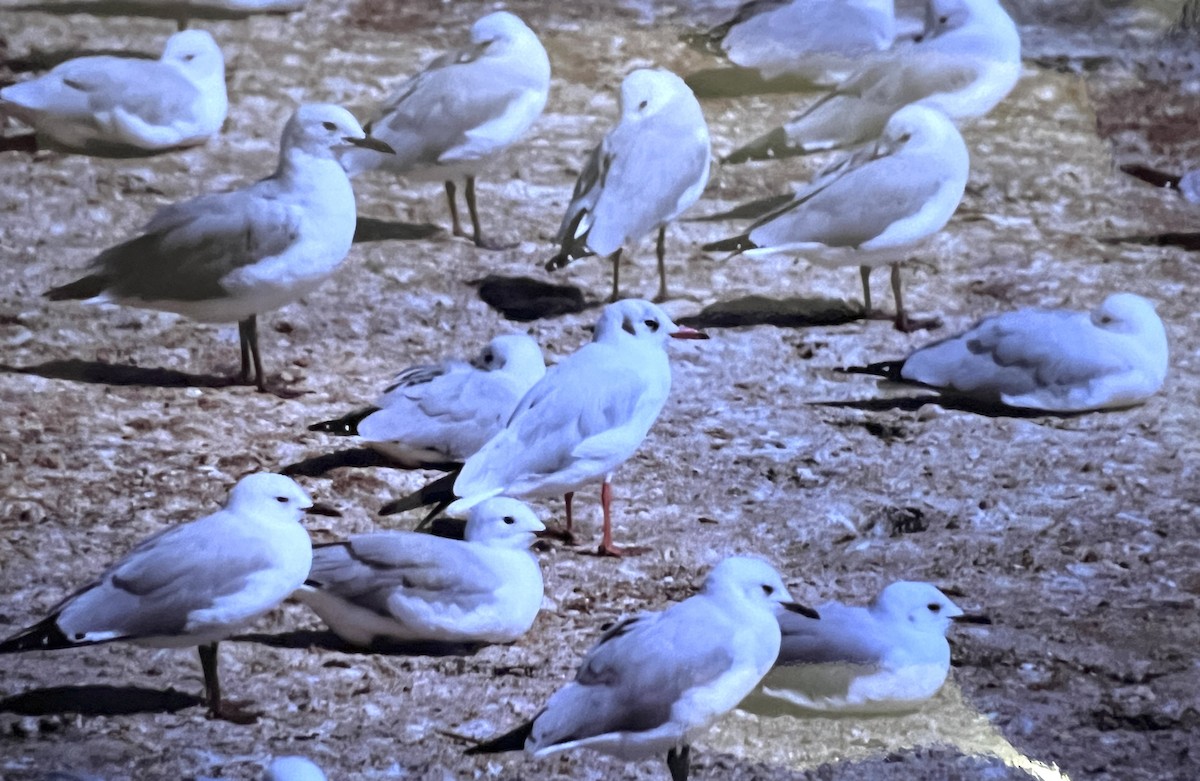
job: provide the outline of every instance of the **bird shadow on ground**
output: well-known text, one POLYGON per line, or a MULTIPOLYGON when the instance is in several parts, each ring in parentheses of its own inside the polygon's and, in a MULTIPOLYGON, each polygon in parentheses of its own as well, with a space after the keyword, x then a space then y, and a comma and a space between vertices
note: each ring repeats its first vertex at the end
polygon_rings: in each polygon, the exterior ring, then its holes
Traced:
POLYGON ((480 297, 487 305, 500 312, 506 319, 521 322, 525 322, 579 312, 602 305, 601 301, 588 301, 580 288, 570 285, 558 285, 527 277, 508 277, 497 275, 489 275, 480 279, 472 280, 467 283, 478 288, 480 297))
POLYGON ((937 404, 945 409, 970 413, 993 418, 1035 419, 1039 418, 1070 419, 1085 414, 1078 412, 1050 412, 1043 410, 1027 410, 950 395, 940 395, 931 393, 927 394, 841 401, 820 401, 806 402, 810 406, 855 409, 874 412, 891 411, 915 411, 928 404, 937 404))
POLYGON ((1189 251, 1200 251, 1200 232, 1165 232, 1165 233, 1104 238, 1100 239, 1101 243, 1112 245, 1121 244, 1135 244, 1151 246, 1174 246, 1189 251))
MULTIPOLYGON (((96 49, 70 48, 47 50, 34 47, 24 56, 5 59, 1 64, 14 73, 21 73, 47 71, 66 61, 82 57, 113 56, 135 59, 158 60, 159 54, 121 49, 96 49)), ((31 10, 36 12, 59 13, 76 13, 81 11, 57 11, 65 6, 76 6, 93 5, 81 3, 66 4, 52 3, 23 5, 13 9, 14 11, 31 10)))
POLYGON ((143 713, 171 713, 203 704, 204 700, 199 696, 168 689, 163 691, 132 686, 82 685, 78 686, 58 686, 30 691, 0 699, 0 711, 32 716, 71 713, 86 715, 129 715, 143 713))
POLYGON ((23 367, 0 364, 0 373, 35 375, 49 379, 65 380, 93 384, 125 386, 223 388, 245 384, 233 377, 220 375, 194 374, 164 368, 118 365, 79 359, 50 360, 37 365, 23 367))
POLYGON ((335 469, 347 467, 361 468, 372 467, 385 467, 400 468, 395 462, 383 455, 369 448, 362 447, 344 449, 307 458, 285 466, 279 472, 285 476, 320 477, 335 469))
MULTIPOLYGON (((13 11, 25 11, 60 15, 87 14, 98 17, 125 16, 135 16, 157 18, 176 21, 215 20, 232 20, 248 18, 254 12, 225 9, 214 6, 187 5, 182 8, 176 3, 151 4, 134 0, 66 0, 62 2, 33 2, 12 7, 13 11)), ((277 12, 270 15, 283 16, 287 12, 277 12)))
POLYGON ((419 240, 428 238, 443 231, 440 227, 429 223, 414 223, 392 222, 360 216, 357 220, 353 243, 360 243, 393 240, 419 240))
POLYGON ((700 313, 677 318, 679 324, 697 328, 718 328, 763 325, 771 325, 779 327, 799 327, 843 324, 862 319, 862 310, 843 301, 834 299, 797 297, 778 299, 755 295, 731 300, 717 302, 704 308, 700 313))
POLYGON ((795 195, 791 193, 785 193, 777 195, 768 196, 738 205, 724 212, 686 217, 680 220, 684 222, 706 222, 748 220, 755 220, 777 210, 795 199, 795 195))
POLYGON ((30 154, 36 153, 39 148, 35 133, 28 133, 12 136, 0 137, 0 152, 7 152, 12 151, 30 154))
POLYGON ((733 66, 702 69, 690 74, 685 78, 685 82, 697 98, 723 98, 767 94, 815 92, 822 89, 808 79, 793 75, 784 75, 773 78, 765 78, 755 69, 733 66))
POLYGON ((474 655, 487 644, 481 643, 424 642, 404 642, 389 640, 378 640, 367 647, 351 645, 329 630, 295 630, 276 634, 250 633, 234 636, 229 640, 256 643, 275 648, 305 649, 365 655, 427 656, 433 657, 474 655))

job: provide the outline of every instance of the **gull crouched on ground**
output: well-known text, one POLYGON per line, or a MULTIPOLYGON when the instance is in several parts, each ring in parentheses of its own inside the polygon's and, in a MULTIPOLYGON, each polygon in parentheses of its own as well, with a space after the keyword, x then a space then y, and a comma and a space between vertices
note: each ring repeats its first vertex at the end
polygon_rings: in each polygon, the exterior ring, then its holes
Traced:
POLYGON ((368 646, 377 639, 406 642, 509 643, 528 632, 544 600, 541 570, 530 548, 543 525, 529 508, 518 500, 498 496, 472 508, 463 541, 404 531, 356 535, 345 541, 316 546, 307 583, 294 597, 311 607, 336 634, 353 645, 368 646))
POLYGON ((699 593, 661 612, 647 612, 619 621, 606 631, 584 659, 573 681, 557 691, 534 719, 506 734, 468 750, 468 755, 523 750, 537 758, 576 748, 587 748, 629 760, 665 753, 673 781, 685 781, 689 771, 691 743, 751 691, 775 661, 781 645, 776 613, 782 610, 795 610, 816 619, 818 614, 793 602, 779 574, 767 563, 755 558, 729 557, 712 569, 699 593))
POLYGON ((702 332, 675 324, 661 308, 645 300, 629 299, 606 306, 596 326, 593 340, 554 366, 522 398, 506 426, 466 461, 460 474, 446 476, 415 493, 384 506, 384 515, 434 503, 449 504, 449 512, 464 511, 494 496, 529 497, 565 495, 567 534, 571 532, 571 501, 574 491, 593 481, 602 480, 603 534, 600 553, 619 556, 622 550, 613 544, 611 525, 611 478, 616 469, 634 454, 662 410, 670 391, 671 375, 666 349, 667 339, 707 339, 702 332))
POLYGON ((204 322, 238 322, 241 351, 241 382, 254 382, 261 391, 267 388, 257 339, 257 315, 280 308, 308 294, 332 274, 348 253, 356 226, 356 207, 349 180, 334 153, 346 144, 388 151, 387 145, 366 136, 356 119, 341 107, 325 104, 308 104, 297 109, 284 128, 276 173, 241 190, 195 197, 160 209, 139 236, 106 250, 91 260, 89 275, 45 293, 50 300, 92 299, 176 313, 204 322))
POLYGON ((657 229, 657 252, 659 287, 655 302, 668 298, 665 264, 665 231, 667 225, 698 200, 708 182, 711 154, 708 128, 696 97, 678 76, 666 70, 639 69, 629 74, 620 85, 620 121, 592 151, 580 175, 555 240, 561 251, 545 265, 548 270, 556 270, 579 258, 597 254, 613 259, 613 286, 610 301, 619 299, 619 264, 622 248, 657 229))
POLYGON ((173 526, 145 540, 91 583, 74 592, 52 609, 48 617, 1 642, 0 653, 62 649, 118 641, 165 648, 198 646, 210 716, 244 723, 256 718, 238 704, 222 700, 217 669, 219 642, 274 608, 305 582, 312 560, 311 540, 300 522, 305 513, 337 514, 313 503, 299 485, 283 475, 260 473, 239 479, 222 510, 191 522, 173 526))
POLYGON ((203 143, 221 130, 228 108, 223 54, 211 34, 199 29, 171 35, 159 60, 112 56, 86 56, 63 62, 44 75, 0 89, 0 115, 9 114, 34 128, 40 145, 85 154, 122 157, 146 155, 203 143))
POLYGON ((845 369, 853 373, 863 373, 940 390, 943 395, 1013 408, 1068 413, 1127 407, 1144 402, 1162 387, 1168 370, 1168 344, 1164 326, 1151 301, 1131 293, 1113 293, 1090 312, 1061 309, 1023 309, 986 318, 966 332, 920 348, 904 359, 845 369))
POLYGON ((541 114, 549 94, 550 60, 535 33, 518 17, 503 10, 483 16, 472 25, 468 47, 438 57, 424 70, 406 81, 386 100, 368 126, 371 133, 395 148, 395 155, 380 155, 354 149, 343 157, 351 177, 370 170, 384 170, 403 176, 444 181, 454 235, 472 238, 477 246, 492 247, 482 234, 476 201, 476 176, 492 159, 522 137, 541 114), (465 197, 472 225, 471 235, 461 228, 456 203, 456 180, 465 179, 465 197))

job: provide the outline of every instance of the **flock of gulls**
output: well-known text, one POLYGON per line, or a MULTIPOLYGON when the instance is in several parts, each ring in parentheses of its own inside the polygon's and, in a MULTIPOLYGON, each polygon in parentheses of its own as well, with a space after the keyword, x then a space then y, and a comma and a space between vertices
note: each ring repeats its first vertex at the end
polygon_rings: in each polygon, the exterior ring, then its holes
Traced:
MULTIPOLYGON (((572 535, 572 493, 600 481, 604 523, 600 554, 630 554, 612 541, 612 475, 637 451, 670 394, 669 341, 708 337, 676 323, 654 301, 620 298, 618 271, 623 248, 656 233, 660 302, 670 297, 664 264, 666 228, 703 197, 713 157, 696 79, 646 67, 629 73, 620 86, 620 117, 583 162, 547 269, 597 254, 613 262, 612 302, 601 311, 592 341, 547 369, 537 342, 525 335, 499 334, 475 356, 405 369, 370 406, 311 428, 364 441, 395 466, 443 470, 444 476, 381 509, 384 514, 426 506, 468 516, 461 540, 412 531, 378 531, 315 547, 299 521, 308 513, 330 512, 284 474, 255 473, 238 480, 221 510, 151 536, 32 625, 0 643, 0 653, 58 649, 117 641, 164 647, 199 647, 210 716, 246 723, 256 714, 220 695, 217 644, 290 597, 307 605, 345 642, 367 648, 380 641, 518 643, 543 606, 542 572, 530 546, 547 528, 523 499, 564 496, 566 537, 572 535)), ((366 125, 335 104, 302 104, 284 125, 275 172, 241 189, 191 198, 159 210, 139 234, 96 255, 82 277, 47 291, 49 300, 107 301, 240 325, 241 380, 268 391, 255 318, 301 299, 337 270, 350 249, 357 215, 350 177, 379 171, 444 182, 453 233, 489 248, 476 198, 476 175, 530 130, 546 105, 552 64, 533 29, 503 10, 475 21, 464 48, 444 54, 398 87, 366 125), (456 203, 461 185, 471 225, 465 230, 456 203)), ((747 255, 787 254, 825 265, 859 267, 868 317, 871 268, 890 265, 897 328, 925 326, 907 315, 901 293, 900 264, 945 226, 964 195, 970 154, 956 124, 987 113, 1011 91, 1021 70, 1018 30, 996 0, 929 0, 924 29, 900 37, 890 1, 795 0, 751 4, 697 40, 765 81, 796 77, 829 92, 787 122, 724 156, 722 165, 847 149, 807 186, 736 209, 753 222, 706 250, 747 255)), ((936 693, 949 671, 948 627, 970 617, 930 583, 892 582, 867 606, 798 606, 775 568, 761 559, 732 556, 712 567, 697 594, 660 612, 644 612, 607 626, 569 681, 526 724, 469 748, 468 754, 521 749, 536 757, 581 747, 629 758, 665 754, 673 780, 687 778, 691 742, 730 709, 868 712, 911 707, 936 693)), ((1169 359, 1165 331, 1149 300, 1116 291, 1089 312, 1029 309, 1000 314, 900 359, 852 369, 1011 409, 1077 413, 1139 404, 1162 387, 1169 359)), ((0 111, 30 126, 43 147, 90 155, 139 156, 200 144, 219 132, 228 109, 222 53, 211 34, 190 28, 170 37, 159 60, 84 56, 0 91, 0 111)), ((325 777, 303 758, 280 758, 266 772, 276 780, 325 777)))

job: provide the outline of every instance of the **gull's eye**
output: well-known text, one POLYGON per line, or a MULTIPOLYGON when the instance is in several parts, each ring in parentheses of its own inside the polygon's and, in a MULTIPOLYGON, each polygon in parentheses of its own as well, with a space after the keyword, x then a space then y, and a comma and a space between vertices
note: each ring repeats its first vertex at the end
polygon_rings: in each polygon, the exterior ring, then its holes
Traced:
POLYGON ((944 15, 940 17, 939 18, 939 24, 943 25, 947 24, 949 20, 949 16, 948 15, 944 15))
POLYGON ((483 354, 483 361, 488 364, 492 363, 494 359, 494 356, 490 351, 483 354))
POLYGON ((655 320, 651 319, 648 319, 643 322, 646 326, 652 333, 657 331, 659 327, 659 323, 655 320))
POLYGON ((926 606, 928 610, 933 613, 939 613, 941 609, 941 605, 937 603, 931 603, 926 606))
POLYGON ((503 516, 503 522, 507 525, 511 525, 515 524, 515 517, 511 516, 503 516))
POLYGON ((289 502, 288 498, 284 496, 276 496, 275 499, 278 503, 285 504, 289 502))
POLYGON ((188 54, 183 57, 184 62, 190 62, 194 60, 196 56, 195 54, 188 54))
POLYGON ((764 594, 769 597, 773 595, 775 591, 774 587, 769 585, 764 585, 761 587, 764 594))
POLYGON ((328 121, 326 121, 321 124, 326 130, 331 131, 336 131, 337 127, 335 123, 328 121))
POLYGON ((644 110, 648 105, 648 100, 642 100, 639 104, 638 109, 640 110, 644 110))

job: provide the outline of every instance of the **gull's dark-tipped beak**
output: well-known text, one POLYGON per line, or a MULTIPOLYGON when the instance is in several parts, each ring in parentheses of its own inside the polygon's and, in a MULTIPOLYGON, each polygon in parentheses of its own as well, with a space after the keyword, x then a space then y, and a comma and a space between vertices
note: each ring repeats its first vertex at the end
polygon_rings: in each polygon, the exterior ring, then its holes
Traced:
POLYGON ((791 602, 780 603, 782 608, 790 612, 796 613, 812 619, 820 619, 819 613, 815 610, 799 603, 791 602))
POLYGON ((396 154, 394 149, 389 145, 381 140, 370 136, 360 138, 344 137, 346 142, 354 146, 392 155, 396 154))
POLYGON ((305 512, 310 515, 316 515, 328 517, 342 517, 341 512, 330 506, 318 503, 314 503, 311 507, 307 508, 305 512))
POLYGON ((954 623, 960 624, 991 625, 994 621, 986 614, 965 614, 956 616, 951 619, 954 623))
POLYGON ((671 338, 679 339, 700 340, 705 340, 710 338, 706 333, 687 326, 678 326, 678 329, 670 334, 671 338))

